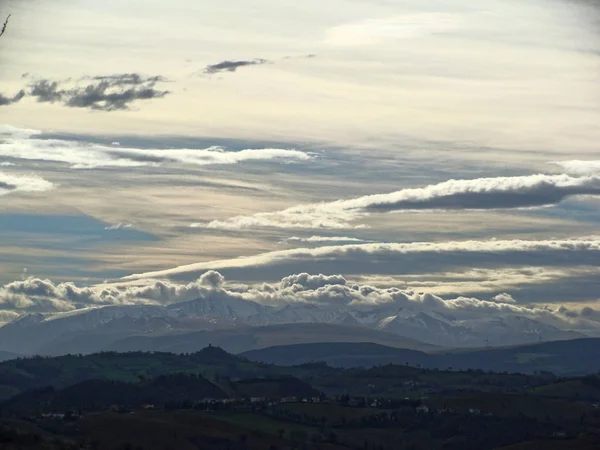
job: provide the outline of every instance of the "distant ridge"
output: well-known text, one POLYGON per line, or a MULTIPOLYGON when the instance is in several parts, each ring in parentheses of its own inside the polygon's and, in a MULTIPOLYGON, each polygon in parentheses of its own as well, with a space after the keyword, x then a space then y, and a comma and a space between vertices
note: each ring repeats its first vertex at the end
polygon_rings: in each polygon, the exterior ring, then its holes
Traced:
POLYGON ((322 342, 324 343, 298 344, 270 347, 262 349, 241 353, 250 360, 285 366, 298 365, 314 362, 324 362, 333 367, 370 367, 382 364, 391 364, 425 365, 432 361, 432 357, 423 352, 414 350, 389 347, 369 342, 353 343, 322 342))
POLYGON ((562 375, 579 375, 600 372, 600 338, 587 338, 564 341, 559 341, 500 348, 443 350, 426 353, 419 351, 387 347, 373 343, 333 343, 329 342, 278 346, 241 353, 251 361, 259 361, 288 366, 320 361, 339 367, 369 367, 386 364, 404 364, 420 366, 427 368, 462 370, 470 369, 477 370, 488 370, 500 372, 517 372, 530 373, 544 371, 562 375))
POLYGON ((440 348, 432 345, 426 344, 388 332, 353 326, 333 324, 295 323, 273 325, 242 327, 186 333, 160 335, 156 336, 134 336, 119 340, 107 346, 103 350, 122 351, 145 351, 196 352, 212 343, 231 353, 238 353, 268 347, 276 342, 284 345, 329 342, 373 342, 392 347, 433 351, 440 348))

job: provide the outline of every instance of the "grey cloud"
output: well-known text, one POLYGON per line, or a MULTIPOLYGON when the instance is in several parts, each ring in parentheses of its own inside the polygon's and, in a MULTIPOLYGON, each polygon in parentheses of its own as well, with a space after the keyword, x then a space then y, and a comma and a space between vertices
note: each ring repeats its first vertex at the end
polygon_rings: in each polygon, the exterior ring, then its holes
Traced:
POLYGON ((17 103, 23 99, 26 95, 25 91, 21 90, 16 94, 12 97, 7 97, 2 94, 0 94, 0 106, 6 106, 11 105, 17 103))
POLYGON ((4 190, 11 191, 17 189, 17 186, 13 184, 11 184, 4 182, 0 181, 0 190, 4 190))
POLYGON ((250 66, 263 65, 269 63, 269 61, 264 59, 255 59, 253 60, 241 60, 233 61, 227 60, 214 64, 206 66, 203 73, 208 74, 214 74, 222 72, 236 72, 240 68, 250 66))
POLYGON ((135 85, 142 85, 150 83, 167 82, 168 80, 164 77, 160 76, 146 77, 136 73, 127 73, 125 74, 119 74, 104 76, 96 76, 91 78, 92 80, 99 81, 105 81, 110 83, 114 86, 135 85))
POLYGON ((36 98, 38 102, 61 103, 65 106, 75 108, 86 108, 101 111, 129 110, 131 104, 137 101, 164 98, 170 91, 155 89, 157 83, 167 81, 161 76, 146 77, 138 74, 117 74, 119 75, 99 76, 91 78, 92 82, 85 86, 77 86, 69 88, 62 88, 63 82, 47 80, 40 80, 30 84, 29 96, 36 98))
POLYGON ((166 156, 155 155, 148 153, 137 152, 119 151, 110 150, 104 153, 111 159, 122 160, 127 160, 140 163, 158 164, 165 163, 175 163, 179 160, 175 158, 170 158, 166 156))
POLYGON ((38 102, 54 103, 62 101, 63 97, 68 96, 68 91, 63 90, 59 89, 59 83, 55 81, 45 80, 40 80, 31 85, 30 88, 29 95, 33 97, 37 98, 38 102))

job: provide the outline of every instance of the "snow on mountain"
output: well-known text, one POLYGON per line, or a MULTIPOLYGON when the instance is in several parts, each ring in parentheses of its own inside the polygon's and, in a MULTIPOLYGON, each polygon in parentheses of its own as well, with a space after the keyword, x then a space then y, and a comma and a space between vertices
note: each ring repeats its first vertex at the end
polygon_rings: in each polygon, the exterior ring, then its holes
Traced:
POLYGON ((401 310, 397 314, 383 318, 375 326, 376 329, 402 335, 417 340, 435 345, 450 346, 468 346, 480 344, 483 342, 466 327, 446 321, 427 313, 408 310, 401 310))
POLYGON ((117 333, 134 335, 207 329, 207 327, 226 327, 246 325, 268 325, 292 323, 342 324, 369 328, 389 332, 429 344, 451 347, 482 347, 488 343, 494 346, 512 345, 535 342, 542 340, 558 340, 584 337, 581 333, 562 330, 554 326, 526 317, 512 315, 498 316, 482 319, 459 320, 451 316, 415 308, 399 308, 388 305, 361 307, 350 306, 331 308, 305 303, 288 304, 278 307, 268 306, 216 292, 209 297, 163 307, 148 305, 105 306, 53 314, 38 314, 26 315, 0 328, 0 349, 23 354, 32 354, 47 348, 50 341, 60 342, 60 337, 75 333, 94 333, 98 334, 117 333))
POLYGON ((514 345, 544 341, 571 339, 585 337, 582 333, 562 330, 552 325, 544 323, 540 321, 521 316, 508 315, 503 317, 497 317, 481 319, 476 319, 463 322, 474 334, 484 337, 488 345, 514 345))
POLYGON ((216 293, 207 298, 201 298, 187 302, 174 304, 167 307, 168 310, 178 316, 197 316, 232 319, 244 319, 252 316, 269 314, 276 310, 276 308, 249 301, 216 293))

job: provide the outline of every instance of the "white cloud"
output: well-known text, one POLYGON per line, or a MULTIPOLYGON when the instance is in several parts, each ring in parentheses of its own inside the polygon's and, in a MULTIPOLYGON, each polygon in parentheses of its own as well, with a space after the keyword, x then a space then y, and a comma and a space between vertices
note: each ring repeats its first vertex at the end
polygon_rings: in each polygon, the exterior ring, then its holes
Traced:
MULTIPOLYGON (((253 286, 235 285, 230 288, 221 274, 214 271, 204 272, 195 282, 184 284, 149 279, 146 284, 134 285, 108 285, 78 288, 71 283, 56 284, 51 281, 32 278, 11 283, 0 288, 0 319, 14 318, 21 312, 68 312, 101 305, 168 305, 198 299, 208 299, 216 301, 241 300, 279 307, 289 304, 299 306, 305 304, 319 306, 324 321, 329 320, 326 311, 370 311, 374 308, 385 308, 378 311, 389 311, 391 315, 400 308, 418 311, 449 313, 457 320, 487 318, 490 314, 501 315, 519 315, 565 326, 576 320, 595 321, 599 313, 592 308, 587 307, 580 310, 567 306, 519 305, 509 294, 501 294, 490 300, 464 296, 445 299, 429 292, 421 292, 395 287, 377 287, 349 282, 343 275, 330 275, 301 273, 287 276, 278 283, 253 286)), ((254 314, 256 309, 246 309, 254 314)))
POLYGON ((448 13, 430 12, 428 13, 412 13, 384 19, 372 19, 335 26, 326 31, 325 44, 338 47, 358 46, 379 44, 383 42, 392 40, 417 38, 458 29, 463 21, 460 15, 448 13))
POLYGON ((516 300, 510 294, 506 293, 503 293, 496 295, 492 300, 498 303, 507 303, 512 304, 516 303, 516 300))
POLYGON ((7 126, 0 126, 0 155, 17 159, 50 161, 65 163, 76 169, 86 169, 102 167, 123 167, 154 166, 164 164, 178 164, 202 166, 209 165, 221 165, 236 164, 248 161, 304 161, 312 159, 314 155, 293 149, 266 148, 262 149, 246 149, 238 151, 227 151, 223 148, 215 146, 204 149, 142 149, 111 145, 103 145, 78 141, 72 141, 57 139, 39 139, 40 131, 18 129, 7 126))
MULTIPOLYGON (((374 261, 399 262, 403 260, 414 265, 416 255, 452 256, 468 261, 468 255, 485 255, 497 260, 502 254, 529 256, 538 259, 543 254, 551 254, 555 258, 562 253, 600 253, 600 239, 594 237, 584 239, 542 240, 537 241, 517 240, 500 240, 394 243, 374 243, 328 246, 313 248, 301 248, 269 252, 258 255, 186 265, 171 269, 127 276, 125 280, 165 277, 183 275, 191 275, 208 270, 236 269, 279 266, 298 262, 311 264, 320 261, 347 263, 360 263, 367 265, 374 261)), ((404 268, 397 267, 398 272, 404 268)))
POLYGON ((600 161, 596 160, 572 160, 568 161, 557 161, 553 163, 562 167, 564 171, 570 174, 579 175, 579 176, 586 175, 600 174, 600 161))
POLYGON ((54 188, 54 184, 40 177, 33 175, 11 175, 0 172, 0 196, 9 194, 13 192, 41 192, 50 190, 54 188))
POLYGON ((30 277, 20 281, 15 281, 0 287, 0 310, 8 310, 26 312, 62 312, 101 305, 169 304, 193 300, 206 296, 208 291, 222 289, 224 282, 223 276, 217 272, 207 271, 194 282, 185 284, 178 284, 155 280, 140 286, 107 285, 100 287, 79 287, 71 282, 55 283, 48 279, 30 277))
POLYGON ((118 223, 111 225, 105 227, 105 230, 118 230, 130 228, 132 227, 132 224, 119 222, 120 223, 118 223))
POLYGON ((312 229, 325 228, 339 229, 344 228, 361 228, 352 222, 373 212, 389 212, 443 210, 485 210, 539 207, 557 204, 569 197, 581 195, 600 195, 600 176, 573 177, 567 174, 555 175, 536 174, 527 176, 484 178, 465 180, 452 180, 420 188, 403 189, 392 193, 370 195, 348 200, 340 200, 332 202, 296 206, 277 212, 258 213, 250 216, 238 216, 223 221, 217 220, 206 223, 205 228, 233 230, 260 227, 312 229))
POLYGON ((8 167, 15 166, 15 164, 10 162, 2 162, 1 164, 0 162, 0 167, 8 167))

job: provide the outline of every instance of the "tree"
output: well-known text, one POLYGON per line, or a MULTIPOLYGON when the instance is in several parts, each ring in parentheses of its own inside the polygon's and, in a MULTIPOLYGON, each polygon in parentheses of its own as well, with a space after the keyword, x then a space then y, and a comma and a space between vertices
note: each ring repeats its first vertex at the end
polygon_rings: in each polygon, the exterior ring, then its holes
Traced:
POLYGON ((9 20, 11 16, 11 14, 9 14, 4 22, 2 27, 0 30, 0 37, 5 33, 8 25, 9 20))

